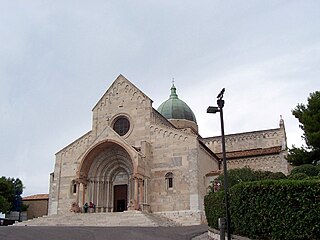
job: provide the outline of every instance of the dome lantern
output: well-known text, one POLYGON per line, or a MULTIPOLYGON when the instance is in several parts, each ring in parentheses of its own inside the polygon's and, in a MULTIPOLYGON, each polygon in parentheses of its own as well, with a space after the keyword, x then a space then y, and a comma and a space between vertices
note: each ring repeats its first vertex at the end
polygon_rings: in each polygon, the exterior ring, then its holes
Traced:
POLYGON ((178 96, 176 92, 176 88, 174 84, 172 84, 171 91, 171 93, 168 100, 164 101, 158 108, 157 111, 163 115, 166 118, 174 125, 178 128, 185 128, 189 127, 194 129, 197 133, 198 129, 196 119, 194 113, 186 103, 178 98, 178 96))

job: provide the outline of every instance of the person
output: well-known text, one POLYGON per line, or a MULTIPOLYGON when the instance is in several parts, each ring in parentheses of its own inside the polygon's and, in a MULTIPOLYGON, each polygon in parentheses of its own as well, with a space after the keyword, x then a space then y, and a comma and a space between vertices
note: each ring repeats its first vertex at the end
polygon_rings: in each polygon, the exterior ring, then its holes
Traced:
POLYGON ((84 208, 84 212, 87 213, 89 205, 88 207, 88 203, 85 203, 83 207, 84 208))

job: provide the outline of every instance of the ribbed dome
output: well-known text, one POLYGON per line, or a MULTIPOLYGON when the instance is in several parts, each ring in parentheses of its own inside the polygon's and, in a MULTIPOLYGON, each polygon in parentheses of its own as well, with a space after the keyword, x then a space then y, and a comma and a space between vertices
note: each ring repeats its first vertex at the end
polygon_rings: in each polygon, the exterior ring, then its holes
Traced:
POLYGON ((194 113, 186 103, 178 98, 178 96, 176 93, 176 88, 173 83, 171 89, 171 93, 169 99, 164 102, 158 107, 157 111, 162 114, 165 118, 170 119, 183 119, 192 121, 196 123, 196 119, 194 113))

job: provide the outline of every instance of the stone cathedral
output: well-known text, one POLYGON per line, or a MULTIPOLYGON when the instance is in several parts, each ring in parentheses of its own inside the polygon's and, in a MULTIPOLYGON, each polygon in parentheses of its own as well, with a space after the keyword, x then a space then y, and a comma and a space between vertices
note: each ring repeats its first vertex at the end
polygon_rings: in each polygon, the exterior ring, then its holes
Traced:
MULTIPOLYGON (((189 220, 199 224, 203 219, 203 201, 211 181, 221 173, 222 166, 221 137, 217 136, 202 139, 198 132, 198 127, 195 115, 186 103, 178 98, 176 87, 172 85, 171 92, 168 100, 164 101, 157 109, 153 108, 151 99, 123 76, 119 75, 92 110, 92 129, 70 144, 56 153, 54 172, 50 174, 49 207, 49 215, 68 213, 72 204, 77 204, 81 207, 86 203, 93 202, 96 206, 96 212, 118 212, 130 210, 136 210, 147 211, 163 215, 179 222, 189 220)), ((248 166, 249 168, 288 173, 288 165, 286 159, 286 134, 283 120, 281 118, 279 128, 227 135, 226 144, 228 169, 248 166)))

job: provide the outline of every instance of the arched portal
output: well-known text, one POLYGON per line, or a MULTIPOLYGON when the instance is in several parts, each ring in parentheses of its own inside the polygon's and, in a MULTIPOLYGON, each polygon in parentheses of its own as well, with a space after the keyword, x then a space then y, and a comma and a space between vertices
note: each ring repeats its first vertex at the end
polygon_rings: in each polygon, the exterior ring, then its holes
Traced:
MULTIPOLYGON (((135 176, 133 162, 128 152, 120 145, 114 142, 103 142, 92 149, 87 153, 82 162, 78 174, 78 179, 79 185, 77 195, 77 201, 79 205, 91 202, 95 204, 97 212, 123 211, 127 210, 129 204, 135 199, 139 200, 139 192, 144 189, 139 189, 135 183, 140 181, 135 176)), ((138 208, 137 204, 134 209, 138 208)), ((140 201, 144 201, 141 198, 140 201)))

